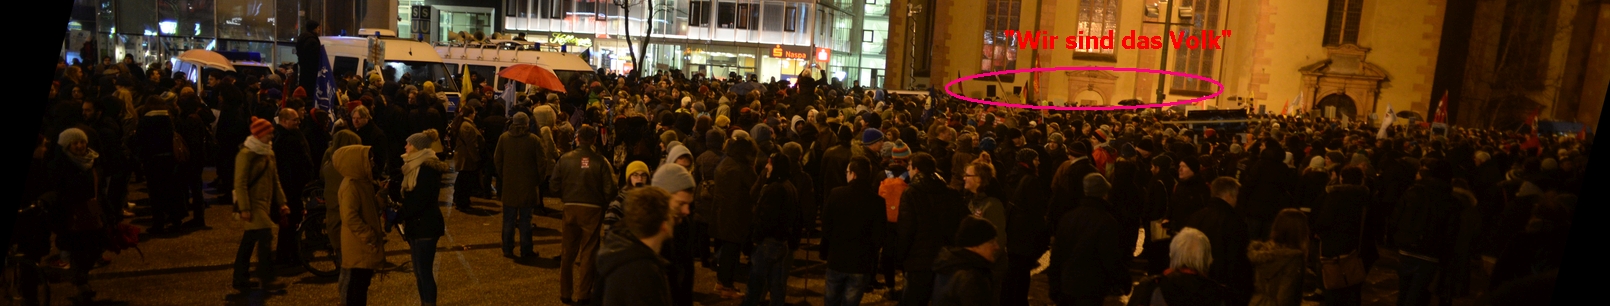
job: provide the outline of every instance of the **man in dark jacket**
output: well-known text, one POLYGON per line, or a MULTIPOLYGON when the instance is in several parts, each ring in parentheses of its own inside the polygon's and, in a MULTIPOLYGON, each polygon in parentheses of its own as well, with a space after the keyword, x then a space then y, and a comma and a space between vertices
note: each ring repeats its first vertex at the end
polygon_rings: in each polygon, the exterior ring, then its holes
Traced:
POLYGON ((1090 147, 1083 142, 1076 142, 1068 148, 1068 153, 1074 158, 1060 165, 1052 182, 1053 192, 1048 206, 1047 223, 1049 228, 1059 228, 1057 224, 1066 213, 1078 207, 1080 199, 1084 197, 1083 184, 1083 179, 1086 175, 1099 172, 1090 156, 1090 147))
POLYGON ((1015 181, 1013 192, 1011 198, 1015 204, 1012 210, 1008 212, 1007 222, 1013 226, 1008 227, 1007 256, 1009 263, 1009 271, 1004 281, 1001 305, 1026 305, 1031 271, 1039 266, 1039 260, 1049 247, 1050 241, 1050 231, 1046 226, 1046 215, 1047 211, 1049 182, 1039 176, 1038 171, 1040 163, 1038 152, 1030 148, 1025 148, 1018 151, 1016 157, 1017 164, 1009 178, 1015 181))
MULTIPOLYGON (((932 156, 925 153, 917 153, 912 158, 912 165, 916 171, 910 186, 901 196, 901 205, 897 224, 899 237, 894 246, 895 258, 905 258, 907 286, 900 301, 901 305, 927 305, 934 293, 935 260, 943 247, 951 246, 955 236, 948 233, 955 233, 962 219, 970 213, 959 191, 948 188, 948 184, 935 174, 938 166, 932 156)), ((992 264, 984 263, 984 274, 988 274, 992 264)), ((985 283, 986 288, 991 283, 985 283)))
POLYGON ((276 258, 286 258, 279 262, 292 265, 297 257, 299 238, 295 233, 297 224, 301 223, 303 210, 302 195, 303 188, 312 178, 315 167, 311 159, 307 144, 300 130, 300 115, 295 111, 287 108, 280 111, 275 126, 275 140, 272 144, 276 159, 277 172, 286 197, 285 201, 291 212, 283 218, 285 223, 280 226, 276 250, 276 258))
POLYGON ((658 187, 636 188, 627 194, 625 213, 620 228, 607 233, 598 252, 598 263, 596 272, 600 276, 590 297, 598 303, 586 305, 673 305, 665 271, 669 263, 659 256, 665 242, 673 236, 675 219, 669 203, 671 195, 658 187))
POLYGON ((1164 221, 1171 234, 1176 233, 1185 226, 1184 222, 1191 218, 1194 213, 1206 206, 1212 196, 1208 182, 1200 172, 1202 168, 1196 158, 1189 156, 1183 156, 1177 166, 1179 182, 1174 186, 1168 199, 1167 212, 1164 221))
MULTIPOLYGON (((859 303, 864 289, 874 278, 878 247, 883 240, 884 226, 883 199, 877 193, 877 178, 868 159, 862 157, 853 159, 845 171, 849 185, 834 189, 829 196, 823 217, 823 229, 822 252, 828 263, 826 301, 839 301, 852 305, 859 303)), ((827 302, 832 306, 840 302, 827 302)))
POLYGON ((694 196, 696 184, 690 172, 679 164, 669 163, 654 171, 652 185, 670 193, 669 203, 675 224, 673 231, 681 234, 666 241, 658 254, 670 263, 665 270, 671 289, 671 297, 674 305, 683 306, 693 306, 692 298, 694 281, 694 248, 701 246, 693 238, 693 227, 689 221, 690 207, 696 200, 694 196))
MULTIPOLYGON (((989 221, 976 217, 966 217, 960 224, 954 240, 957 246, 944 248, 934 261, 934 271, 938 276, 935 281, 936 290, 933 296, 933 305, 991 305, 998 301, 992 289, 996 281, 991 270, 1000 251, 994 227, 989 221)), ((907 299, 901 299, 903 304, 907 299)))
POLYGON ((563 250, 561 262, 561 300, 567 304, 572 302, 571 297, 591 297, 594 273, 593 266, 599 243, 597 234, 602 225, 603 207, 612 197, 612 191, 618 190, 611 165, 608 159, 595 151, 594 146, 597 142, 598 133, 595 127, 584 125, 578 129, 576 139, 578 147, 560 158, 554 169, 550 181, 551 189, 561 191, 561 200, 565 203, 563 236, 562 240, 563 250), (578 279, 573 273, 579 264, 582 275, 578 279))
POLYGON ((296 53, 299 59, 298 66, 298 76, 297 85, 309 89, 317 87, 317 72, 320 68, 321 64, 321 59, 324 58, 323 47, 318 38, 321 34, 321 28, 319 23, 315 21, 308 21, 306 27, 308 30, 296 38, 296 53))
MULTIPOLYGON (((391 152, 388 148, 386 134, 377 126, 373 122, 374 116, 368 108, 363 106, 357 106, 354 110, 351 116, 353 120, 352 125, 357 133, 363 141, 363 145, 371 147, 370 152, 374 167, 373 171, 374 177, 379 178, 383 177, 384 170, 389 169, 388 163, 392 161, 391 152)), ((400 162, 400 156, 395 158, 400 162)))
POLYGON ((1058 304, 1077 305, 1101 305, 1106 296, 1125 294, 1131 283, 1127 265, 1132 248, 1126 248, 1126 240, 1132 236, 1114 235, 1123 231, 1112 206, 1107 201, 1111 185, 1101 174, 1089 174, 1082 180, 1086 194, 1080 206, 1064 216, 1057 229, 1057 240, 1052 255, 1051 264, 1058 266, 1058 274, 1051 274, 1053 298, 1058 304))
POLYGON ((1257 237, 1267 236, 1269 226, 1277 213, 1282 209, 1292 207, 1291 192, 1297 190, 1298 175, 1282 161, 1286 158, 1286 152, 1279 144, 1271 139, 1266 139, 1259 144, 1262 148, 1254 165, 1242 178, 1247 182, 1239 193, 1242 197, 1239 201, 1238 210, 1248 217, 1249 222, 1252 227, 1251 235, 1257 237))
POLYGON ((469 194, 474 194, 484 198, 492 198, 491 187, 492 178, 499 177, 494 162, 494 156, 498 143, 508 124, 508 119, 505 115, 504 103, 491 103, 486 105, 486 110, 483 117, 475 122, 475 126, 483 130, 483 135, 487 135, 485 144, 481 147, 482 175, 479 186, 468 186, 472 192, 469 194))
POLYGON ((1212 198, 1208 199, 1205 205, 1184 222, 1184 226, 1200 230, 1212 243, 1212 260, 1207 277, 1230 288, 1226 298, 1228 305, 1246 305, 1250 302, 1253 290, 1255 276, 1247 252, 1250 242, 1248 225, 1244 217, 1235 210, 1240 185, 1234 178, 1223 177, 1213 180, 1211 186, 1212 198))
MULTIPOLYGON (((1369 202, 1370 190, 1363 186, 1363 170, 1351 167, 1342 169, 1339 175, 1341 184, 1327 187, 1317 214, 1316 221, 1312 229, 1320 239, 1319 254, 1322 258, 1335 258, 1360 250, 1362 238, 1360 232, 1366 212, 1365 207, 1369 202)), ((1330 289, 1325 292, 1326 305, 1360 305, 1361 285, 1347 288, 1330 289)), ((1364 251, 1374 251, 1374 244, 1369 244, 1364 251)))
POLYGON ((1456 205, 1452 193, 1452 188, 1447 181, 1452 172, 1448 163, 1432 158, 1428 158, 1423 161, 1415 184, 1407 190, 1391 218, 1394 229, 1390 237, 1392 245, 1397 248, 1403 262, 1399 270, 1400 279, 1399 300, 1401 305, 1430 305, 1430 284, 1437 273, 1439 261, 1450 257, 1457 231, 1456 205))

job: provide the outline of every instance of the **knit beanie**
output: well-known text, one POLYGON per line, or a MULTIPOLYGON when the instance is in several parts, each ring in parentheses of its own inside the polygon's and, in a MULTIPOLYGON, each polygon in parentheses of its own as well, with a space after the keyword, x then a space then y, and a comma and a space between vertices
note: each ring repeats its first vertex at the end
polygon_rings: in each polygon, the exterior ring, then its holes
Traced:
POLYGON ((730 118, 726 116, 722 115, 717 117, 714 122, 716 127, 720 129, 727 129, 731 122, 730 118))
POLYGON ((910 155, 910 149, 903 141, 897 140, 894 143, 894 147, 890 150, 892 157, 898 159, 907 159, 910 155))
POLYGON ((862 140, 861 138, 863 144, 869 144, 883 139, 884 135, 881 131, 875 128, 867 128, 863 133, 862 140))
POLYGON ((782 147, 782 153, 787 156, 791 159, 796 160, 800 160, 803 153, 803 149, 798 143, 794 142, 789 142, 782 147))
POLYGON ((1022 163, 1031 163, 1038 158, 1038 152, 1030 148, 1024 148, 1016 152, 1016 161, 1022 163))
POLYGON ((706 134, 705 138, 707 150, 720 150, 725 142, 726 136, 724 133, 725 129, 710 129, 706 134))
POLYGON ((1311 168, 1322 168, 1324 167, 1324 163, 1325 157, 1316 156, 1315 157, 1311 159, 1309 166, 1311 168))
POLYGON ((676 131, 672 130, 668 130, 661 134, 660 137, 661 144, 669 148, 670 143, 675 142, 680 140, 680 136, 676 131))
POLYGON ((411 135, 406 138, 406 144, 413 146, 416 150, 429 149, 434 140, 428 135, 424 133, 416 133, 411 135))
POLYGON ((1091 153, 1091 149, 1089 145, 1084 142, 1080 141, 1076 141, 1069 145, 1069 152, 1076 157, 1080 157, 1087 156, 1091 153))
POLYGON ((1194 173, 1201 173, 1200 163, 1196 157, 1190 156, 1182 156, 1181 162, 1185 163, 1187 168, 1189 168, 1194 173))
POLYGON ((1060 143, 1064 142, 1064 136, 1060 133, 1052 133, 1049 137, 1048 135, 1047 143, 1056 143, 1060 144, 1060 143))
POLYGON ((645 173, 649 172, 648 166, 642 161, 633 161, 626 167, 626 171, 625 173, 629 176, 636 173, 641 172, 645 173))
POLYGON ((252 136, 257 137, 263 137, 273 132, 274 130, 273 125, 268 121, 254 116, 251 123, 250 128, 252 136))
POLYGON ((1111 184, 1107 181, 1105 177, 1098 173, 1089 173, 1083 179, 1083 186, 1086 196, 1095 197, 1103 197, 1107 195, 1111 189, 1111 184))
POLYGON ((68 128, 59 134, 57 144, 63 147, 67 147, 74 143, 82 141, 88 142, 87 134, 78 128, 68 128))
POLYGON ((967 247, 975 247, 995 239, 998 235, 994 226, 987 220, 973 216, 969 216, 962 220, 955 237, 955 241, 958 246, 967 247))
POLYGON ((661 166, 653 174, 651 181, 651 185, 673 193, 684 191, 691 191, 696 185, 692 176, 688 170, 675 163, 667 163, 661 166))
POLYGON ((979 143, 978 149, 983 152, 992 151, 995 149, 996 145, 995 141, 993 137, 984 137, 979 143))

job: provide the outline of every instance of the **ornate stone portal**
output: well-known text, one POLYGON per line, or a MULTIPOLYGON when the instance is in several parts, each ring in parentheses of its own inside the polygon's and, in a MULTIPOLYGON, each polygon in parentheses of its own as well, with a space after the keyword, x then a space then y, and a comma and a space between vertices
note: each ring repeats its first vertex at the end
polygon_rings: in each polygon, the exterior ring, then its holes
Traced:
POLYGON ((1119 77, 1108 71, 1088 70, 1070 71, 1063 72, 1068 78, 1068 88, 1069 102, 1084 105, 1112 105, 1117 102, 1112 98, 1116 89, 1116 84, 1119 77))
POLYGON ((1302 82, 1303 98, 1311 113, 1324 115, 1326 107, 1335 107, 1334 117, 1347 116, 1353 118, 1362 118, 1376 110, 1381 86, 1390 80, 1384 69, 1366 61, 1366 55, 1371 50, 1351 44, 1326 47, 1328 59, 1300 68, 1303 78, 1302 82))

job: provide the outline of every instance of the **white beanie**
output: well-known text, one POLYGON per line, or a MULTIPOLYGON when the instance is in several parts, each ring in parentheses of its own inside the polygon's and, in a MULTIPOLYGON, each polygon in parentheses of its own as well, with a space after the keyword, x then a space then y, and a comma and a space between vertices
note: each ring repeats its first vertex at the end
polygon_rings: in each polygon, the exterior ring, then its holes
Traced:
POLYGON ((58 139, 58 145, 65 147, 69 146, 74 143, 81 141, 88 141, 87 135, 81 130, 77 128, 69 128, 60 133, 58 139))

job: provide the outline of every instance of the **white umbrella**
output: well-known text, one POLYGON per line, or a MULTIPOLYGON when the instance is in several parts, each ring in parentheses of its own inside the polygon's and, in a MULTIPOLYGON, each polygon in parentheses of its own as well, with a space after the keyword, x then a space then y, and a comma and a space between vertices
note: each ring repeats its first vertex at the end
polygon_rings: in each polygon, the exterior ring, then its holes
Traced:
POLYGON ((230 61, 222 55, 216 52, 199 49, 192 49, 184 52, 178 56, 179 61, 195 64, 200 66, 228 71, 235 71, 235 69, 230 61))

